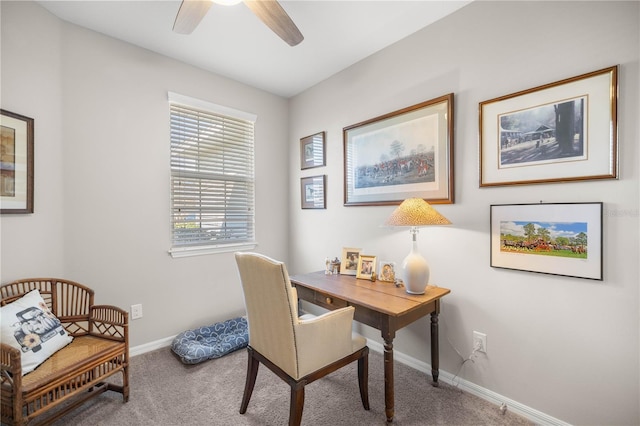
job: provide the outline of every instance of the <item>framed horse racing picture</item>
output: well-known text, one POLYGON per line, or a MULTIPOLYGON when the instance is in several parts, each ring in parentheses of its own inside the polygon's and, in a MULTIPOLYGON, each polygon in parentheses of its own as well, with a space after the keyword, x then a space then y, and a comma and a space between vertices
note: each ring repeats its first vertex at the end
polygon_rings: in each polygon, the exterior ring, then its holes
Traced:
POLYGON ((602 179, 614 179, 618 177, 617 112, 617 66, 611 67, 482 102, 479 107, 480 187, 561 182, 602 179))
POLYGON ((603 202, 584 203, 507 204, 490 206, 491 249, 490 254, 490 267, 566 276, 596 280, 603 280, 603 229, 602 224, 603 202))
POLYGON ((452 93, 343 128, 344 156, 344 206, 387 205, 400 204, 404 199, 413 197, 422 198, 432 204, 446 204, 454 202, 453 177, 453 107, 454 95, 452 93))

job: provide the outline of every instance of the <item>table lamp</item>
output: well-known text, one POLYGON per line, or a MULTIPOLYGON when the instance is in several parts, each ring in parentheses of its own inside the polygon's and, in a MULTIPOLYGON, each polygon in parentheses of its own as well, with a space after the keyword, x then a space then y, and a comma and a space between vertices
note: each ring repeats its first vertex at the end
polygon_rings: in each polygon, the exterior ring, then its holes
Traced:
POLYGON ((403 262, 403 278, 406 292, 410 294, 424 294, 429 280, 430 270, 427 262, 422 255, 418 252, 417 243, 417 238, 418 228, 422 226, 439 225, 448 225, 452 223, 421 198, 410 198, 403 201, 393 212, 385 222, 385 225, 394 226, 405 226, 410 227, 410 232, 412 236, 412 248, 410 252, 403 262))

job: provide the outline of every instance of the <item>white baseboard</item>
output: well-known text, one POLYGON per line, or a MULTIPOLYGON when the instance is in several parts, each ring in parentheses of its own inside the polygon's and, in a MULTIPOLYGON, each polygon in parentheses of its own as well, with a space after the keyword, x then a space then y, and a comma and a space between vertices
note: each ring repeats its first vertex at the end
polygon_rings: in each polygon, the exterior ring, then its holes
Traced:
POLYGON ((130 348, 129 352, 130 356, 134 356, 143 354, 151 351, 170 346, 175 336, 171 336, 165 338, 144 344, 133 347, 130 348))
MULTIPOLYGON (((497 411, 502 404, 506 404, 508 410, 528 419, 538 425, 561 426, 570 426, 569 424, 532 408, 468 381, 455 376, 445 370, 439 370, 439 380, 483 399, 495 405, 497 411)), ((394 350, 394 361, 397 361, 426 374, 431 376, 431 365, 400 352, 394 350)), ((165 338, 130 348, 130 356, 140 355, 155 350, 170 346, 175 336, 165 338)), ((367 344, 370 349, 379 353, 384 353, 384 349, 382 344, 368 339, 367 344)))
MULTIPOLYGON (((569 426, 569 424, 532 408, 468 381, 455 376, 447 371, 439 370, 439 380, 456 387, 464 391, 479 397, 495 405, 497 411, 502 404, 506 404, 508 410, 532 421, 537 425, 562 426, 569 426)), ((431 377, 431 365, 402 353, 394 350, 394 361, 397 361, 426 374, 431 377)), ((367 344, 371 349, 379 353, 384 353, 384 348, 382 344, 368 339, 367 344)))

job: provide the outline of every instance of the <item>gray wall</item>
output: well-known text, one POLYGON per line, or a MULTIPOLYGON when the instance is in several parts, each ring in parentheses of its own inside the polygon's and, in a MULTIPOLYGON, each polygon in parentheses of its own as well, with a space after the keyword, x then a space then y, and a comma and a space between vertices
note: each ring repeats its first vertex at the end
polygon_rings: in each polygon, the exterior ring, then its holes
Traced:
MULTIPOLYGON (((175 259, 169 258, 169 159, 167 90, 174 91, 257 114, 256 132, 257 220, 259 251, 288 262, 291 273, 322 269, 325 256, 339 256, 342 246, 359 246, 384 259, 400 262, 409 250, 408 234, 379 227, 394 207, 342 207, 342 127, 450 92, 455 92, 455 204, 436 207, 454 223, 451 227, 422 230, 419 236, 420 249, 432 264, 432 282, 453 290, 444 300, 440 324, 441 369, 454 374, 470 351, 473 329, 488 334, 488 353, 460 371, 464 379, 561 420, 576 424, 639 424, 639 273, 638 102, 639 13, 638 2, 477 2, 349 68, 289 101, 63 22, 31 2, 2 2, 1 108, 35 118, 36 151, 35 214, 1 217, 1 282, 28 276, 59 276, 77 280, 96 289, 98 302, 120 305, 144 304, 144 317, 131 323, 132 346, 142 345, 243 311, 242 297, 232 255, 220 255, 175 259), (478 105, 481 101, 620 63, 620 180, 478 189, 478 105), (526 202, 604 201, 605 281, 598 282, 489 268, 489 204, 526 202), (299 137, 327 130, 327 167, 300 172, 299 137), (300 210, 299 177, 328 174, 327 210, 300 210), (561 44, 553 37, 564 34, 561 44)), ((428 323, 424 319, 398 332, 396 350, 429 363, 428 323)), ((360 331, 379 343, 379 333, 361 326, 360 331)))
MULTIPOLYGON (((472 348, 472 331, 487 333, 488 354, 465 366, 460 377, 564 421, 575 424, 639 424, 639 420, 638 213, 638 104, 639 2, 482 2, 474 3, 332 77, 291 100, 290 152, 298 152, 299 138, 320 131, 327 131, 327 167, 301 171, 297 155, 290 156, 290 271, 296 273, 321 269, 326 256, 340 256, 342 247, 359 247, 380 259, 401 262, 411 248, 409 233, 380 227, 394 207, 343 207, 343 153, 342 128, 347 126, 454 91, 455 95, 455 204, 435 207, 454 223, 451 227, 423 228, 418 237, 419 247, 431 265, 433 283, 453 290, 444 300, 440 322, 440 368, 454 375, 472 348), (478 102, 603 68, 620 63, 619 135, 620 180, 487 188, 478 186, 478 102), (505 203, 536 203, 542 200, 546 202, 604 201, 604 282, 497 269, 489 267, 489 205, 505 203), (300 210, 299 177, 328 174, 327 210, 300 210)), ((430 362, 427 318, 399 331, 394 349, 425 362, 430 362)), ((382 343, 378 331, 362 328, 368 337, 382 343)))
POLYGON ((174 259, 166 253, 170 246, 169 171, 169 112, 167 90, 256 114, 256 222, 258 250, 286 261, 287 245, 287 194, 287 100, 58 20, 34 2, 2 2, 2 108, 35 118, 35 214, 2 217, 2 282, 24 277, 53 276, 76 280, 95 289, 98 302, 118 305, 128 310, 131 304, 143 303, 144 318, 130 322, 132 347, 171 336, 186 329, 208 324, 244 313, 244 306, 233 253, 174 259))

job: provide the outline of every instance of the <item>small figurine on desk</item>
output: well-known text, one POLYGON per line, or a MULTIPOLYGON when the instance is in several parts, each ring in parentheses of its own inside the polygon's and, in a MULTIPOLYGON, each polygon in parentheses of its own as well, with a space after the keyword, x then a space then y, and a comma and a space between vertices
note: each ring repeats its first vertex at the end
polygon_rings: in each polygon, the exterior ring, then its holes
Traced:
POLYGON ((340 269, 341 261, 340 261, 337 256, 332 262, 331 260, 331 270, 332 274, 336 274, 336 275, 340 273, 340 269))
POLYGON ((403 287, 404 285, 403 280, 399 278, 396 278, 395 283, 394 282, 396 288, 397 287, 403 287))
POLYGON ((330 268, 331 262, 329 258, 327 258, 329 257, 325 258, 325 275, 330 275, 332 274, 332 270, 330 268))

